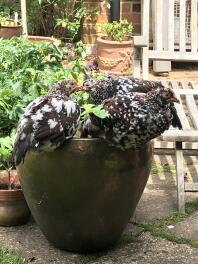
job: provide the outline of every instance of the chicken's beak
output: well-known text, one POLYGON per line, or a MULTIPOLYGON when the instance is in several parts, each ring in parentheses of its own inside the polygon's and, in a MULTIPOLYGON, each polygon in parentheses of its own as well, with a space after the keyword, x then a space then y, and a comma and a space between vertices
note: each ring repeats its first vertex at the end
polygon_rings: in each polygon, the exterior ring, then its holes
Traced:
POLYGON ((180 105, 180 100, 176 97, 175 93, 174 93, 171 99, 172 102, 179 103, 180 105))
POLYGON ((73 93, 83 90, 82 88, 78 86, 74 86, 73 88, 72 86, 71 93, 73 93))
POLYGON ((90 87, 88 86, 83 86, 82 90, 86 92, 89 92, 90 91, 90 87))

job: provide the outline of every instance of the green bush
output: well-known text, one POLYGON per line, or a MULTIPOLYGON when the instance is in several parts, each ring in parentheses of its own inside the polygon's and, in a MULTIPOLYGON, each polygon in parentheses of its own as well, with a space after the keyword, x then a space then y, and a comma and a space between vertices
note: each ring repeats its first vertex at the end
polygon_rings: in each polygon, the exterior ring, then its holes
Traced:
POLYGON ((117 22, 118 21, 114 21, 111 23, 104 23, 102 28, 103 28, 105 33, 106 33, 108 39, 114 41, 122 41, 124 37, 129 36, 131 36, 133 31, 133 25, 129 23, 126 19, 124 19, 117 22))

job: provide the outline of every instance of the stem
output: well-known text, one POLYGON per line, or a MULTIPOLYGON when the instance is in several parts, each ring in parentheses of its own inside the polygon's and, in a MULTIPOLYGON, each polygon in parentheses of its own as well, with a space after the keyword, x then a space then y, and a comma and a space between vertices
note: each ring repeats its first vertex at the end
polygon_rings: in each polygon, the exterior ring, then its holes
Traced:
POLYGON ((9 168, 8 171, 9 182, 8 183, 8 190, 11 190, 12 189, 11 186, 10 176, 11 168, 9 168))

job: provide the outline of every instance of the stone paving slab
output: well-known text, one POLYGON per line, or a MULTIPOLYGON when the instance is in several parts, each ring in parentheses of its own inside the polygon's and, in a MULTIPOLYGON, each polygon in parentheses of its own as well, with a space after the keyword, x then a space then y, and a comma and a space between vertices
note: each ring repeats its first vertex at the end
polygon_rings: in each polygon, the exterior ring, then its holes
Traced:
POLYGON ((198 240, 198 212, 196 212, 184 220, 174 225, 167 227, 166 230, 170 232, 188 239, 193 240, 198 240))
MULTIPOLYGON (((148 184, 139 202, 134 214, 134 218, 135 220, 144 221, 148 223, 151 223, 158 219, 166 216, 172 212, 177 210, 177 194, 176 187, 175 185, 165 184, 160 186, 155 184, 148 184)), ((185 195, 186 201, 189 201, 193 199, 198 198, 198 192, 194 193, 186 193, 185 195)))
MULTIPOLYGON (((115 248, 96 255, 81 255, 59 250, 50 245, 41 232, 36 224, 32 222, 28 223, 30 224, 20 227, 4 228, 0 228, 0 243, 1 247, 10 248, 8 249, 13 250, 28 261, 32 263, 39 264, 57 263, 58 264, 88 264, 86 263, 95 264, 149 264, 184 264, 188 263, 193 264, 198 264, 198 250, 187 245, 182 245, 171 242, 168 241, 159 237, 153 237, 149 232, 143 232, 139 229, 136 235, 139 235, 134 242, 118 244, 115 248)), ((125 234, 131 234, 130 227, 128 231, 125 231, 125 234)))
POLYGON ((104 255, 99 257, 97 260, 88 262, 91 264, 151 264, 187 264, 185 263, 194 264, 198 264, 198 251, 196 248, 192 248, 186 245, 173 243, 164 239, 157 237, 153 237, 147 232, 141 235, 138 239, 137 242, 131 243, 119 249, 113 250, 108 252, 104 255))

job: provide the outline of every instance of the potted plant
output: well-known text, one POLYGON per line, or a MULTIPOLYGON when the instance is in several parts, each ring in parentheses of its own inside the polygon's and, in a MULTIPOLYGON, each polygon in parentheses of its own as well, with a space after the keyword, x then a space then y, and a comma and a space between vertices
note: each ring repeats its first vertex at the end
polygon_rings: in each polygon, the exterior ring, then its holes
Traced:
MULTIPOLYGON (((52 152, 44 152, 28 151, 23 162, 21 162, 17 167, 26 199, 32 214, 37 223, 48 240, 56 247, 70 251, 85 253, 97 251, 105 249, 113 245, 120 237, 135 209, 146 184, 150 172, 152 156, 152 143, 145 144, 141 149, 137 150, 129 149, 125 151, 114 147, 110 147, 106 142, 101 139, 95 138, 75 138, 67 141, 63 146, 58 148, 52 152)), ((76 97, 85 110, 81 115, 82 122, 87 114, 92 113, 101 118, 106 117, 106 111, 99 106, 95 106, 89 103, 85 104, 89 98, 87 95, 79 92, 76 97)))
POLYGON ((22 26, 20 22, 18 20, 18 16, 16 12, 15 17, 15 19, 12 19, 7 16, 4 14, 0 14, 0 38, 2 38, 6 39, 10 38, 14 36, 18 36, 22 35, 22 26))
POLYGON ((102 27, 103 31, 104 31, 105 35, 97 38, 97 58, 99 70, 103 72, 116 74, 119 75, 132 75, 133 49, 133 40, 132 36, 133 28, 132 24, 125 19, 118 22, 114 21, 111 23, 104 23, 102 27))
POLYGON ((0 140, 0 226, 13 226, 25 224, 29 220, 30 212, 24 197, 19 180, 18 174, 16 170, 11 168, 11 162, 12 144, 15 134, 13 130, 11 136, 1 137, 0 140))

